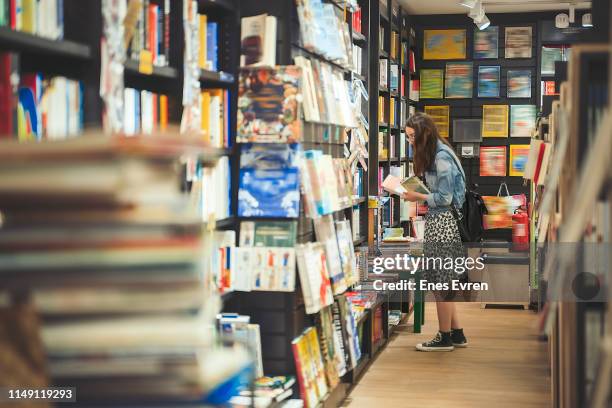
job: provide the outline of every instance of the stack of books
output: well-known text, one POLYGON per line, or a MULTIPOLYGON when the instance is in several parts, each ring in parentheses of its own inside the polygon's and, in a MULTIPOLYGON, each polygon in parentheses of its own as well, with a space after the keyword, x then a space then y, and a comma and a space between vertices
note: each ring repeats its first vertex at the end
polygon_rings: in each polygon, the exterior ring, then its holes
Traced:
POLYGON ((63 38, 64 30, 63 17, 64 13, 63 6, 63 0, 0 0, 0 27, 5 26, 17 31, 21 31, 53 40, 58 40, 63 38))
POLYGON ((83 128, 83 90, 80 82, 62 77, 47 77, 40 73, 19 73, 19 55, 6 52, 0 52, 0 126, 0 136, 12 138, 16 136, 20 141, 51 139, 59 139, 79 135, 83 128), (17 77, 19 85, 13 86, 17 77))
POLYGON ((130 42, 127 55, 134 60, 138 61, 143 60, 151 61, 154 66, 168 66, 170 62, 170 25, 171 1, 167 0, 143 0, 137 14, 135 21, 134 32, 130 42))
POLYGON ((0 207, 4 220, 0 235, 0 271, 5 289, 12 290, 31 290, 33 303, 43 318, 41 334, 48 360, 49 375, 53 384, 77 387, 80 402, 176 402, 200 400, 250 363, 245 350, 214 349, 216 305, 208 301, 212 296, 210 258, 212 249, 206 240, 197 210, 191 206, 189 194, 181 190, 181 173, 178 158, 184 155, 196 156, 204 165, 213 165, 217 158, 201 141, 154 136, 125 138, 89 135, 69 140, 28 144, 5 142, 0 146, 0 207))

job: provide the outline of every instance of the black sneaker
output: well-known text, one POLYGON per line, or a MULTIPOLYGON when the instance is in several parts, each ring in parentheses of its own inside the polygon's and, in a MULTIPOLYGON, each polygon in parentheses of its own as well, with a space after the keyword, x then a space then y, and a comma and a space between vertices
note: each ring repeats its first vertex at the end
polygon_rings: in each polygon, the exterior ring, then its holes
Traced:
POLYGON ((453 351, 454 347, 452 342, 450 333, 438 332, 435 337, 431 341, 422 343, 416 345, 416 349, 420 351, 453 351))
POLYGON ((454 347, 464 348, 468 346, 468 342, 463 332, 463 329, 451 329, 451 337, 452 343, 454 347))

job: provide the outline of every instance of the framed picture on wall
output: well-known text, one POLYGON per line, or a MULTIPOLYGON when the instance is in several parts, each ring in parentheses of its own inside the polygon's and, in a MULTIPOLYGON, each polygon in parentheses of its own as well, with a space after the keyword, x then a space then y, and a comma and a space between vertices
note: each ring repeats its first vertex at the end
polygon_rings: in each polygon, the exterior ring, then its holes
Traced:
POLYGON ((510 145, 510 157, 509 172, 509 176, 515 176, 522 177, 524 173, 525 166, 527 162, 528 154, 529 156, 530 145, 510 145))
POLYGON ((505 32, 505 58, 532 58, 532 27, 506 27, 505 32))
POLYGON ((440 106, 424 106, 424 112, 432 118, 439 132, 440 136, 447 138, 449 137, 449 126, 450 110, 448 105, 444 105, 440 106))
POLYGON ((473 93, 473 62, 455 62, 446 64, 445 93, 445 98, 471 98, 473 93))
POLYGON ((479 66, 478 71, 478 97, 483 98, 499 98, 500 94, 500 66, 479 66))
POLYGON ((506 146, 480 146, 480 176, 495 176, 506 177, 506 146))
POLYGON ((423 59, 428 60, 466 59, 466 29, 443 29, 441 30, 424 30, 424 36, 423 59))
POLYGON ((474 34, 474 59, 498 59, 499 37, 499 27, 495 26, 490 26, 484 30, 475 29, 474 34))
POLYGON ((510 112, 510 137, 532 137, 534 130, 535 132, 536 116, 536 105, 512 105, 510 112))
POLYGON ((507 98, 531 98, 531 70, 509 70, 507 73, 507 98))
POLYGON ((439 69, 421 69, 420 74, 420 99, 443 99, 443 89, 444 79, 443 70, 439 69))
POLYGON ((508 105, 483 105, 483 111, 482 134, 483 137, 508 137, 508 105))

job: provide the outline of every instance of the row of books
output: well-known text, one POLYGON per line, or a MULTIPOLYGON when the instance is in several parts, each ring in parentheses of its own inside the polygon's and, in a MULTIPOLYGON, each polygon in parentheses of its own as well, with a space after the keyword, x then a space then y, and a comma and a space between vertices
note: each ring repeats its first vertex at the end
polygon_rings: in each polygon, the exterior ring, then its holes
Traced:
POLYGON ((9 27, 13 30, 25 32, 53 40, 58 40, 63 38, 64 28, 64 23, 63 18, 64 14, 63 5, 63 0, 0 0, 0 27, 9 27))
POLYGON ((301 91, 303 98, 304 117, 307 122, 328 123, 346 127, 356 127, 355 111, 356 107, 352 104, 350 92, 351 87, 349 82, 344 79, 342 72, 331 65, 320 61, 316 58, 310 59, 298 56, 293 58, 297 66, 301 67, 302 77, 301 91))
POLYGON ((2 118, 0 122, 0 137, 16 137, 21 141, 30 140, 57 139, 79 135, 83 129, 83 92, 81 83, 64 77, 48 77, 38 73, 24 73, 19 76, 18 63, 19 59, 17 55, 9 53, 0 53, 0 114, 2 118))
POLYGON ((208 89, 201 92, 201 109, 202 131, 204 140, 210 143, 211 147, 217 147, 222 148, 229 147, 230 141, 230 94, 228 89, 208 89))
POLYGON ((340 383, 340 378, 356 366, 361 357, 361 352, 356 321, 351 302, 344 296, 338 296, 331 305, 324 308, 315 317, 316 326, 307 328, 300 336, 293 340, 292 345, 301 397, 306 408, 312 408, 318 406, 326 396, 329 390, 333 390, 340 383))
POLYGON ((332 4, 323 2, 322 0, 296 0, 297 10, 300 26, 301 39, 304 48, 322 55, 329 60, 347 69, 354 70, 352 63, 352 41, 348 24, 344 19, 344 14, 332 4))
POLYGON ((201 220, 205 222, 210 222, 225 219, 230 216, 230 165, 228 157, 224 156, 219 158, 218 162, 213 166, 203 166, 196 161, 191 160, 187 162, 186 180, 191 186, 191 199, 192 205, 200 215, 201 220))
POLYGON ((0 272, 3 277, 3 287, 18 290, 30 289, 36 310, 44 317, 41 332, 50 380, 56 385, 78 387, 80 402, 87 405, 133 402, 175 405, 184 402, 200 402, 251 364, 245 348, 224 349, 213 346, 216 336, 215 310, 208 263, 212 253, 198 215, 189 205, 189 194, 181 189, 179 157, 185 154, 195 156, 208 165, 214 164, 215 158, 201 140, 135 136, 127 138, 92 135, 68 140, 25 144, 5 140, 0 149, 0 171, 7 176, 0 179, 0 205, 5 221, 0 232, 0 272))
POLYGON ((219 51, 218 47, 219 41, 219 26, 217 22, 211 21, 208 20, 208 16, 204 14, 198 14, 198 32, 200 47, 199 46, 198 64, 199 68, 204 70, 215 71, 219 71, 218 62, 218 57, 219 51))
POLYGON ((398 59, 399 51, 399 47, 400 43, 399 38, 399 33, 393 30, 391 32, 391 37, 390 52, 389 54, 391 59, 396 60, 398 59))
POLYGON ((157 131, 166 131, 168 124, 168 117, 169 109, 167 96, 158 94, 145 90, 139 90, 131 88, 124 88, 124 133, 129 136, 139 134, 151 134, 157 131))
POLYGON ((140 4, 140 9, 135 11, 135 17, 127 21, 132 21, 133 26, 130 27, 133 31, 127 54, 132 59, 139 61, 144 60, 149 61, 155 66, 165 66, 169 65, 170 59, 170 24, 171 0, 143 0, 140 4))
POLYGON ((352 238, 350 230, 350 225, 348 220, 334 222, 332 216, 330 215, 315 220, 315 229, 317 236, 317 242, 296 245, 298 270, 307 314, 312 314, 333 303, 334 295, 341 294, 351 285, 358 281, 358 276, 352 238))

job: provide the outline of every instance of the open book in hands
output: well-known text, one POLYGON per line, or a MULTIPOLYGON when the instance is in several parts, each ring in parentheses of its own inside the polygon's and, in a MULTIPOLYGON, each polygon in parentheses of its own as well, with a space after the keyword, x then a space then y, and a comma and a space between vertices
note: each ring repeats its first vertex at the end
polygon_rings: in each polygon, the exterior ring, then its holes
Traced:
POLYGON ((388 175, 383 182, 382 185, 385 190, 392 194, 401 195, 408 191, 413 191, 424 194, 430 194, 429 189, 425 185, 418 177, 414 176, 403 179, 399 177, 392 175, 388 175))

